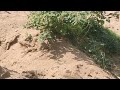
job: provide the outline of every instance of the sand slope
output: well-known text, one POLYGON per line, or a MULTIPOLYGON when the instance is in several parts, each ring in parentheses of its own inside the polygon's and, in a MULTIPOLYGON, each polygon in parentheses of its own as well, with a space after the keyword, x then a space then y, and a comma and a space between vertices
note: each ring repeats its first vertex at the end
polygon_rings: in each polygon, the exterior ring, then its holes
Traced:
POLYGON ((19 78, 21 79, 28 78, 51 79, 112 79, 114 78, 111 74, 97 66, 93 61, 92 63, 92 59, 87 56, 83 53, 79 51, 74 47, 66 40, 59 40, 55 43, 53 45, 50 50, 45 50, 41 49, 41 44, 37 42, 37 38, 36 38, 39 33, 39 31, 30 29, 24 29, 23 26, 26 23, 29 12, 21 11, 6 12, 2 11, 1 13, 0 11, 0 67, 0 78, 11 78, 15 79, 19 78), (31 34, 32 36, 33 41, 31 42, 26 41, 27 35, 31 34))

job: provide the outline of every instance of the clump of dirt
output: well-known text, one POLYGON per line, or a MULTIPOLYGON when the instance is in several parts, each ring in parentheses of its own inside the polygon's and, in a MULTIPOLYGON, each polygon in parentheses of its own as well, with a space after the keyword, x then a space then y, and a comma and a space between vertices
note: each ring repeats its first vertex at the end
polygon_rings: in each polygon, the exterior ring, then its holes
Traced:
MULTIPOLYGON (((108 72, 102 69, 93 62, 92 59, 85 55, 85 54, 74 47, 66 40, 62 39, 61 40, 59 39, 51 45, 51 48, 48 48, 46 44, 42 45, 38 40, 37 36, 39 35, 39 30, 30 29, 26 29, 22 27, 24 26, 27 21, 27 16, 31 12, 27 12, 21 11, 22 12, 16 11, 10 11, 6 12, 0 12, 0 66, 3 67, 7 68, 9 72, 9 77, 5 77, 8 79, 57 79, 109 79, 114 79, 114 77, 108 72), (41 46, 45 46, 42 49, 41 46)), ((2 71, 1 70, 0 76, 1 74, 1 78, 3 78, 3 73, 6 73, 2 71)))
POLYGON ((4 79, 5 78, 10 77, 10 72, 8 71, 9 70, 0 66, 0 79, 4 79))

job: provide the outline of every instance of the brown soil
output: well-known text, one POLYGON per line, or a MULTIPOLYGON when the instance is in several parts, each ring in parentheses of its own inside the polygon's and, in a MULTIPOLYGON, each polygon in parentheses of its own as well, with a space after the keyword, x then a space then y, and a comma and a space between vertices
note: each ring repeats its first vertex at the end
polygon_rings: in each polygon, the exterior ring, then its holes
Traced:
POLYGON ((27 21, 27 15, 31 12, 19 11, 10 11, 9 13, 5 11, 1 11, 3 12, 0 12, 0 78, 2 79, 6 78, 7 79, 46 79, 92 79, 114 79, 114 78, 109 72, 102 69, 93 62, 92 59, 85 55, 83 52, 79 51, 74 47, 66 40, 58 40, 53 44, 51 48, 47 49, 49 48, 45 44, 43 48, 41 48, 41 44, 37 42, 37 36, 39 33, 39 31, 31 29, 24 29, 23 26, 27 21), (28 36, 31 34, 32 38, 28 36))

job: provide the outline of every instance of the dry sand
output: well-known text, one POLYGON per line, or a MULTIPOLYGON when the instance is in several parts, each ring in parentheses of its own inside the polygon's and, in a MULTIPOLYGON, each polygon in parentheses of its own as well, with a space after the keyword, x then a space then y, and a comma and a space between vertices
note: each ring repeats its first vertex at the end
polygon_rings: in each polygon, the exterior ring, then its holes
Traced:
POLYGON ((27 15, 31 12, 23 11, 9 11, 9 13, 4 11, 1 12, 0 13, 0 67, 0 78, 13 79, 38 79, 36 78, 43 79, 114 79, 114 77, 108 72, 102 69, 92 61, 92 59, 85 55, 83 52, 79 51, 74 47, 66 40, 59 40, 55 43, 53 45, 50 50, 40 50, 41 44, 36 41, 36 36, 38 35, 39 31, 31 29, 24 29, 23 26, 27 21, 27 15), (29 43, 26 39, 27 38, 27 34, 31 34, 33 38, 33 41, 29 43))

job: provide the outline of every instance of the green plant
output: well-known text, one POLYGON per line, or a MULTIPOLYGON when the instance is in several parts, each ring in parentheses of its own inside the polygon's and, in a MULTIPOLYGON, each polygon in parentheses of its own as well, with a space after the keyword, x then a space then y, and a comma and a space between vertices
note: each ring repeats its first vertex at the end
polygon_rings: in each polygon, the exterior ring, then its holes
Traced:
POLYGON ((81 11, 82 12, 65 11, 42 11, 40 12, 34 12, 29 16, 29 20, 30 20, 28 24, 27 23, 27 27, 34 27, 36 29, 41 31, 41 33, 40 38, 44 40, 43 41, 47 39, 55 39, 59 36, 67 36, 71 34, 72 33, 73 33, 79 37, 79 36, 83 30, 83 28, 85 28, 87 27, 83 24, 88 22, 89 18, 96 20, 100 23, 102 23, 97 18, 93 18, 95 12, 91 14, 90 10, 89 12, 81 11), (90 17, 87 16, 90 15, 90 17))
POLYGON ((32 39, 32 35, 27 33, 26 36, 25 42, 26 41, 32 42, 33 38, 32 39))
MULTIPOLYGON (((26 26, 28 28, 34 28, 38 30, 40 30, 39 40, 43 43, 46 39, 47 40, 50 42, 57 39, 59 37, 64 37, 69 39, 73 45, 74 45, 85 52, 90 55, 90 57, 94 58, 94 59, 99 65, 105 69, 111 69, 112 67, 112 62, 109 57, 113 54, 119 54, 120 48, 120 38, 114 34, 114 33, 107 29, 103 27, 104 22, 105 20, 109 22, 110 22, 110 18, 105 17, 105 12, 103 11, 43 11, 39 12, 32 12, 29 17, 29 20, 26 26)), ((117 12, 115 16, 114 14, 113 16, 118 17, 117 12)))

